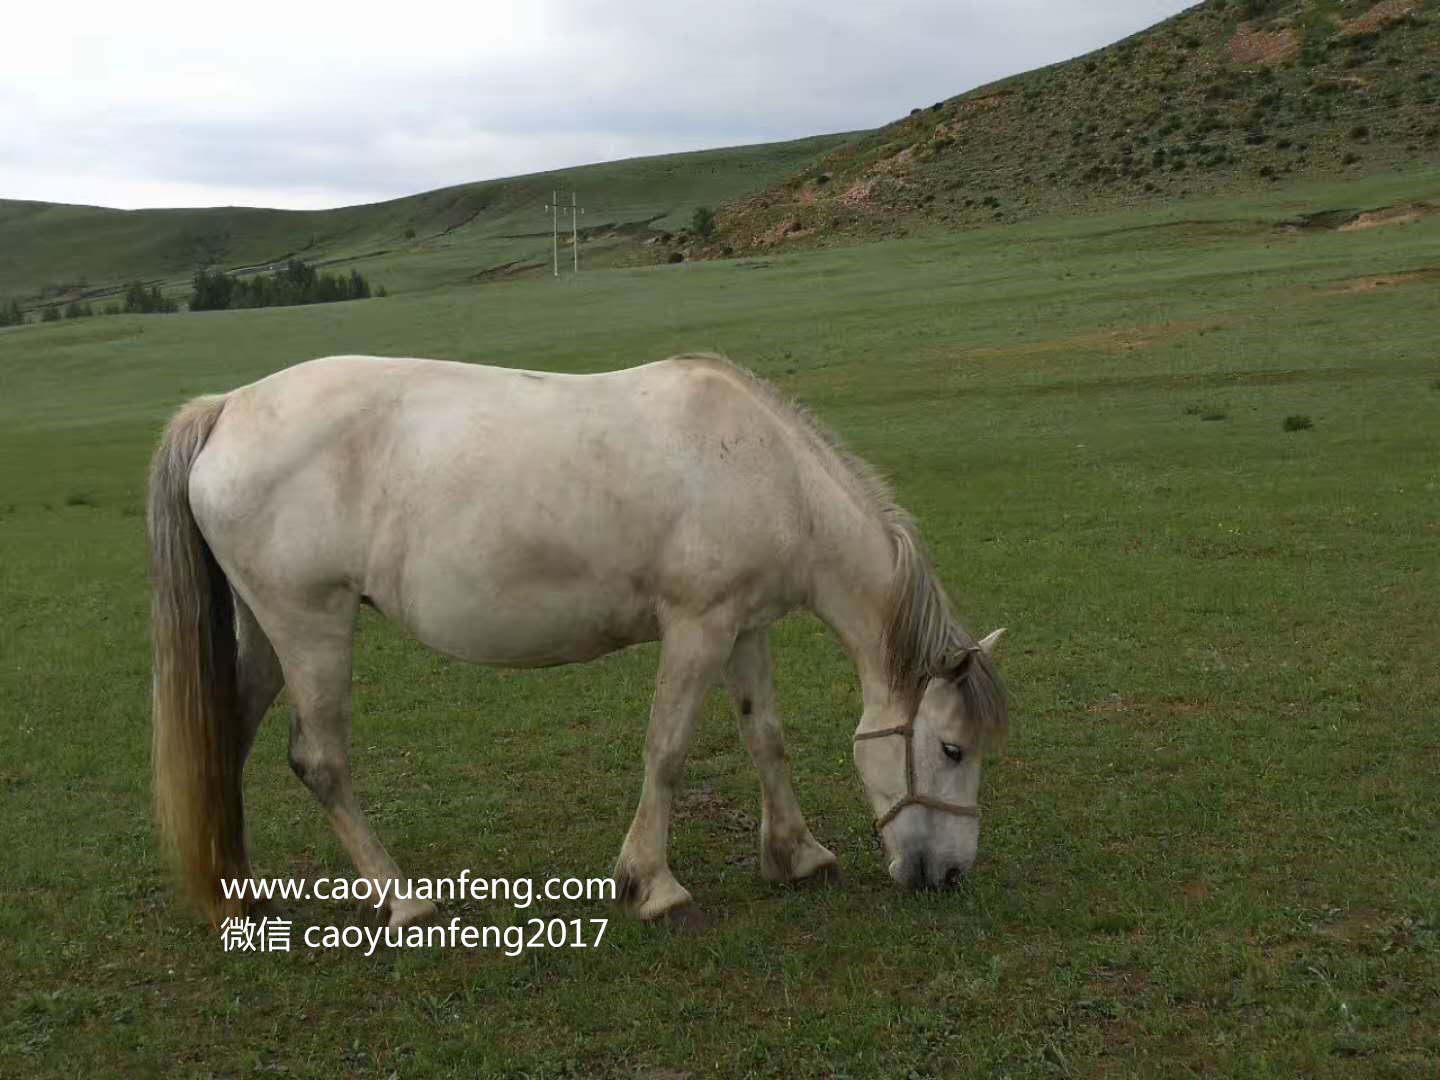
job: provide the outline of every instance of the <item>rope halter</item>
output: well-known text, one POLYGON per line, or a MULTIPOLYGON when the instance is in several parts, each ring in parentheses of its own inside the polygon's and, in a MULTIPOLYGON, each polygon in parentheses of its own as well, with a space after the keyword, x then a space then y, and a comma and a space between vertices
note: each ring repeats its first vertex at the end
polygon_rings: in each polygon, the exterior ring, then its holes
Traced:
MULTIPOLYGON (((879 730, 857 733, 852 739, 856 742, 900 735, 905 741, 905 795, 895 803, 882 815, 875 819, 874 830, 878 833, 898 816, 901 811, 910 806, 917 805, 963 817, 980 818, 980 809, 975 805, 952 803, 916 792, 914 766, 914 717, 909 722, 879 730)), ((978 647, 970 647, 961 666, 963 670, 954 680, 957 684, 969 677, 975 653, 980 651, 978 647)))

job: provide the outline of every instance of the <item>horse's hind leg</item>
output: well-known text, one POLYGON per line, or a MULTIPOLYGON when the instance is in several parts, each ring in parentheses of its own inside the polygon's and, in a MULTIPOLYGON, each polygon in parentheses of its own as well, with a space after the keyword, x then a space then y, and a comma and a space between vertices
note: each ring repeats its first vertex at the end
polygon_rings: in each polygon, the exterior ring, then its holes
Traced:
POLYGON ((308 612, 270 621, 284 626, 284 635, 272 636, 283 670, 293 709, 289 756, 292 769, 317 799, 362 878, 369 878, 381 920, 393 928, 423 922, 435 914, 436 906, 429 901, 397 897, 397 892, 409 893, 397 866, 375 836, 353 796, 349 762, 353 636, 355 611, 352 603, 348 611, 308 612))
POLYGON ((705 696, 718 682, 733 642, 733 630, 726 621, 674 617, 665 628, 645 752, 645 776, 640 803, 625 839, 614 870, 618 899, 637 917, 650 920, 690 903, 690 893, 676 881, 669 867, 667 853, 674 790, 693 736, 705 696))
POLYGON ((762 814, 760 836, 760 863, 763 876, 771 881, 790 882, 834 871, 837 863, 835 855, 817 842, 809 829, 792 788, 775 701, 767 629, 742 634, 737 640, 728 665, 726 680, 740 732, 760 776, 762 792, 762 814))
POLYGON ((242 762, 248 756, 262 720, 284 685, 283 671, 273 648, 244 599, 235 592, 234 601, 238 655, 237 676, 242 732, 242 762))

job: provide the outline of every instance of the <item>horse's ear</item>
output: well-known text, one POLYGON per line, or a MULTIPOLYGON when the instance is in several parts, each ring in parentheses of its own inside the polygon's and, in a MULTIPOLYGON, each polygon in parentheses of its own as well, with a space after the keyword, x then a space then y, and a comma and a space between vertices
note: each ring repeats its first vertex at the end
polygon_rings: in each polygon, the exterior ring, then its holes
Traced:
POLYGON ((1006 628, 1002 627, 997 629, 979 641, 978 645, 985 653, 989 657, 993 657, 996 646, 1002 637, 1006 632, 1006 628))

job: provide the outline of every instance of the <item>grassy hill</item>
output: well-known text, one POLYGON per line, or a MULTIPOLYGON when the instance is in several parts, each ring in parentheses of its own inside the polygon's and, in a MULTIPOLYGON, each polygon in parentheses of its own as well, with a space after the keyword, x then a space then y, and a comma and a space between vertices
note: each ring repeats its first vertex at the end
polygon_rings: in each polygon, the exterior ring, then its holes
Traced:
POLYGON ((1076 60, 1013 77, 913 111, 909 116, 836 148, 804 171, 727 208, 713 241, 695 253, 714 254, 836 236, 890 234, 916 223, 962 226, 1011 221, 1069 209, 1168 202, 1189 196, 1262 189, 1302 178, 1325 179, 1405 170, 1440 159, 1440 0, 1208 0, 1148 30, 1076 60))
POLYGON ((780 143, 636 159, 463 185, 380 203, 325 211, 291 211, 245 208, 118 210, 96 207, 0 200, 0 297, 18 297, 28 309, 73 298, 103 298, 131 278, 184 286, 196 269, 210 265, 231 269, 265 266, 293 255, 318 264, 364 260, 365 272, 393 289, 445 284, 550 261, 550 218, 543 208, 554 190, 577 191, 586 210, 581 229, 587 259, 605 262, 647 225, 675 229, 700 204, 718 204, 778 181, 849 138, 834 134, 780 143))

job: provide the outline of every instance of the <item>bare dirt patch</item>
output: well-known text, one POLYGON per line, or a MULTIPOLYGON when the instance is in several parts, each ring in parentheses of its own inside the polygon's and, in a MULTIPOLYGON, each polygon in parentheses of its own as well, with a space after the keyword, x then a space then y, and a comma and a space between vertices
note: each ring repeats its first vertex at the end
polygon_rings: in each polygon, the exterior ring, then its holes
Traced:
POLYGON ((751 815, 741 810, 723 798, 707 790, 689 792, 676 802, 682 813, 697 815, 717 824, 720 828, 733 832, 748 833, 758 828, 758 821, 751 815))
POLYGON ((957 104, 957 111, 962 114, 968 114, 995 109, 1004 105, 1006 95, 1002 93, 998 93, 963 101, 957 104))
POLYGON ((1407 207, 1391 207, 1360 214, 1352 220, 1340 226, 1338 232, 1351 232, 1395 225, 1412 224, 1435 212, 1437 208, 1427 204, 1417 204, 1407 207))
POLYGON ((1415 11, 1419 5, 1418 0, 1382 0, 1364 14, 1356 18, 1342 23, 1339 32, 1343 35, 1351 35, 1370 32, 1381 28, 1388 23, 1403 17, 1415 11))
POLYGON ((1385 275, 1355 279, 1327 289, 1321 290, 1323 295, 1341 295, 1371 292, 1380 289, 1404 285, 1423 280, 1425 275, 1421 273, 1405 273, 1403 274, 1385 275))
POLYGON ((1229 44, 1229 53, 1235 62, 1244 65, 1276 66, 1294 60, 1301 52, 1301 36, 1298 30, 1291 28, 1269 31, 1256 30, 1250 23, 1241 23, 1229 44))

